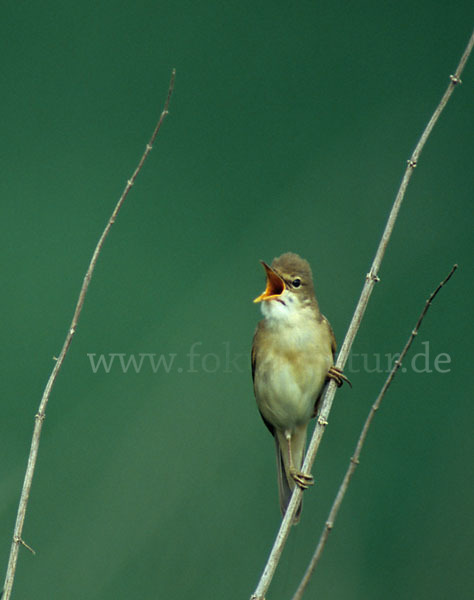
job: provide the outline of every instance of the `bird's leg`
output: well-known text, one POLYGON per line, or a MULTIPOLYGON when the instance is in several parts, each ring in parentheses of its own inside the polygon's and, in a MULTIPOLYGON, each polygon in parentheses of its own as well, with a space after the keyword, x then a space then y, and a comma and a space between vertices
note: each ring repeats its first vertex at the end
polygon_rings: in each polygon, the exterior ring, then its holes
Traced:
POLYGON ((344 382, 348 383, 351 388, 352 386, 350 380, 343 374, 342 370, 337 367, 333 365, 329 370, 327 376, 328 379, 333 379, 338 387, 342 386, 344 382))
POLYGON ((288 470, 290 475, 294 480, 299 487, 303 490, 308 489, 308 487, 314 484, 314 479, 312 475, 303 473, 294 466, 293 461, 291 446, 291 433, 286 430, 285 435, 288 444, 289 466, 288 470))

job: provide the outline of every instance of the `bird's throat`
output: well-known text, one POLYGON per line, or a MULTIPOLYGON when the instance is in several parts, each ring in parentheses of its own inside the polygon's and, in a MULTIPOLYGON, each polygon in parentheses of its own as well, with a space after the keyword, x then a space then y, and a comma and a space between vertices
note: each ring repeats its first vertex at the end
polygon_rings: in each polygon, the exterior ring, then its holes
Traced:
POLYGON ((293 327, 303 325, 312 321, 317 318, 318 312, 317 307, 313 305, 310 301, 301 301, 296 295, 285 291, 284 293, 277 297, 262 303, 261 307, 262 313, 265 318, 267 327, 273 327, 288 326, 293 327))

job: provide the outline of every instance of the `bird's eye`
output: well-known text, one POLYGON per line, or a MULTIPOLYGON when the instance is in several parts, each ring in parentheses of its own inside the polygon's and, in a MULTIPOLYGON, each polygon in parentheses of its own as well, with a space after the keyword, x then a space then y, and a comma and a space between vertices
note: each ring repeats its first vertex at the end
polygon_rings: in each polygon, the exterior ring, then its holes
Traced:
POLYGON ((300 287, 301 283, 301 279, 297 277, 292 282, 292 286, 296 288, 300 287))

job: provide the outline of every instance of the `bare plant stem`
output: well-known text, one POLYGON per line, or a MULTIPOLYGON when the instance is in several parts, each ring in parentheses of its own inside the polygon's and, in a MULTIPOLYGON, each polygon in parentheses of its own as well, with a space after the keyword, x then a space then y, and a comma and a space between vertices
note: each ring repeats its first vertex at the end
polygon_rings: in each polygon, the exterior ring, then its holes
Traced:
POLYGON ((454 265, 450 272, 429 297, 410 336, 401 353, 399 358, 395 361, 394 365, 381 390, 370 410, 363 427, 344 477, 330 511, 313 556, 299 585, 292 599, 293 600, 301 600, 304 592, 310 580, 324 549, 326 542, 333 527, 341 504, 343 500, 353 474, 359 462, 359 458, 368 433, 369 428, 378 409, 386 393, 412 344, 412 343, 418 332, 424 318, 433 301, 442 287, 446 284, 457 269, 458 265, 454 265))
POLYGON ((21 494, 13 536, 3 593, 2 600, 10 600, 14 580, 20 544, 33 551, 22 539, 22 533, 38 452, 42 427, 45 417, 45 413, 51 391, 62 366, 76 330, 85 299, 94 270, 105 241, 128 194, 143 166, 151 150, 163 122, 168 113, 169 105, 174 88, 175 76, 175 69, 173 69, 164 106, 156 126, 143 154, 135 170, 126 185, 123 192, 118 201, 96 246, 82 284, 73 316, 61 351, 48 380, 40 402, 39 408, 35 418, 35 422, 30 451, 21 494))
MULTIPOLYGON (((474 31, 465 49, 454 75, 450 75, 450 81, 447 88, 421 136, 409 160, 397 194, 391 210, 381 239, 369 272, 366 276, 364 285, 358 302, 339 354, 336 366, 341 369, 344 367, 364 314, 374 286, 379 280, 378 273, 396 221, 407 187, 425 144, 433 128, 445 107, 457 84, 461 83, 460 77, 474 44, 474 31)), ((301 488, 295 486, 288 508, 282 521, 271 551, 258 584, 250 600, 263 600, 272 580, 291 529, 302 494, 301 488)), ((326 426, 336 390, 336 383, 331 380, 325 393, 313 435, 308 448, 302 469, 302 473, 310 473, 314 461, 326 426)))

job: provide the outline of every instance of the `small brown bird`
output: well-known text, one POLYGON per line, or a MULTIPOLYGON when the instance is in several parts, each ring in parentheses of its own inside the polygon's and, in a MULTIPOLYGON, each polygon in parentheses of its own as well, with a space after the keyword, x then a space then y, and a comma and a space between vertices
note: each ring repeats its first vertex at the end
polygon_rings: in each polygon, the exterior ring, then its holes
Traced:
MULTIPOLYGON (((301 472, 305 450, 308 422, 316 415, 320 399, 329 378, 334 378, 338 386, 347 378, 333 365, 336 345, 332 329, 328 321, 320 312, 314 290, 311 268, 308 262, 295 253, 286 253, 273 260, 271 267, 262 261, 267 277, 266 290, 253 301, 260 302, 264 319, 259 322, 254 336, 251 356, 255 398, 263 420, 275 439, 276 447, 279 495, 282 514, 286 511, 295 484, 305 490, 314 483, 312 475, 301 472)), ((301 510, 301 503, 294 519, 298 522, 301 510)))

